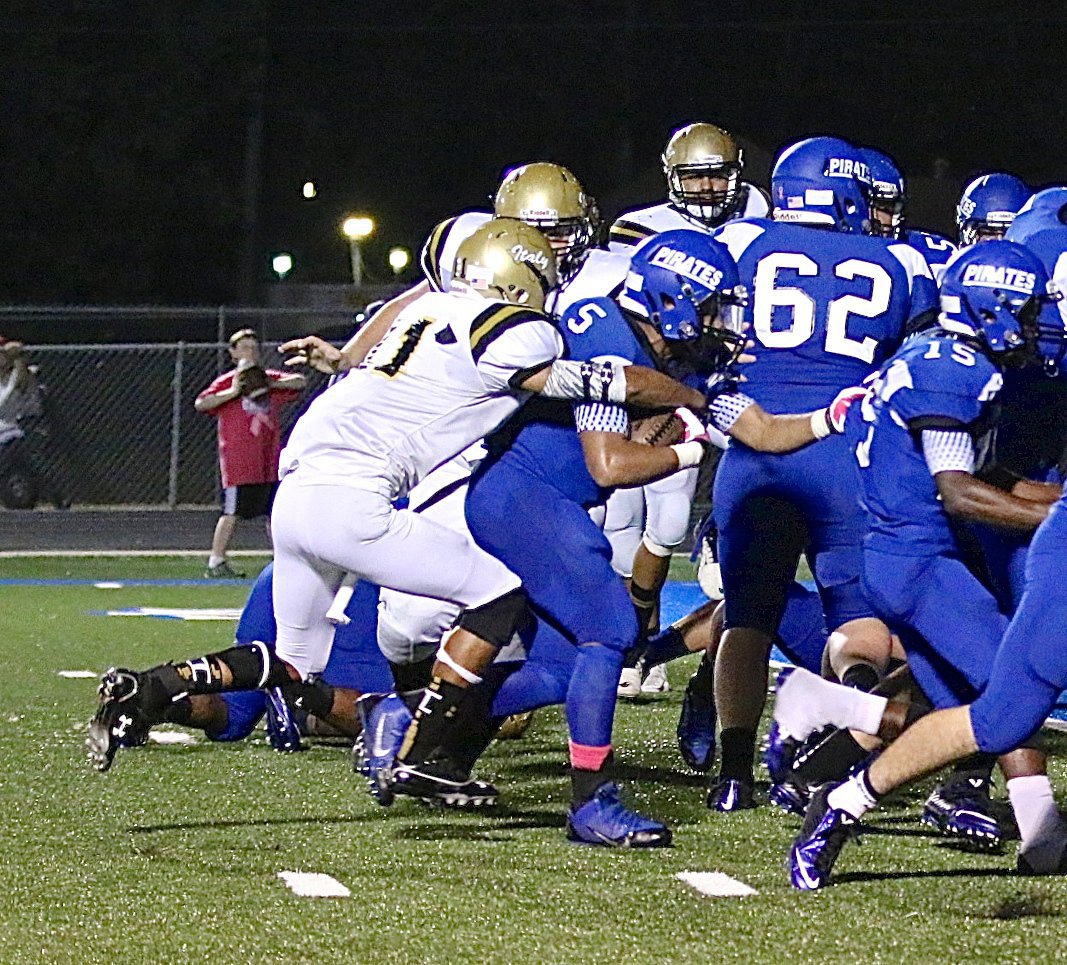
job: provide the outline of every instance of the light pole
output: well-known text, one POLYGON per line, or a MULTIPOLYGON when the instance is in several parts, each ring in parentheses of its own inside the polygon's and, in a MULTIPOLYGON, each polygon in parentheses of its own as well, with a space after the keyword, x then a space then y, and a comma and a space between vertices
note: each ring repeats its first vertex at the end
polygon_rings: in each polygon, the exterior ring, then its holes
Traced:
POLYGON ((376 227, 373 219, 367 216, 350 216, 345 219, 341 226, 342 234, 348 239, 350 255, 352 279, 353 285, 357 287, 362 284, 363 268, 361 242, 371 235, 376 227))
POLYGON ((393 247, 388 254, 388 262, 394 274, 398 276, 408 267, 411 261, 411 254, 409 250, 403 247, 393 247))

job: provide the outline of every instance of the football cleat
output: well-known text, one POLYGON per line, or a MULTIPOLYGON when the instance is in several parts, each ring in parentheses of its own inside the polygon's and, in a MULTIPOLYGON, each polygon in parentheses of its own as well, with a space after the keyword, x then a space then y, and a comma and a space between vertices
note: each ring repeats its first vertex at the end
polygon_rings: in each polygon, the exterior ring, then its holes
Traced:
POLYGON ((407 764, 399 763, 392 769, 389 789, 391 793, 417 798, 428 804, 459 809, 488 807, 496 804, 500 792, 491 784, 473 778, 446 759, 407 764))
POLYGON ((700 773, 706 773, 714 759, 716 747, 716 711, 714 699, 713 680, 709 674, 702 675, 698 672, 691 677, 686 687, 677 728, 678 747, 681 755, 689 767, 700 773))
POLYGON ((271 687, 266 692, 266 727, 269 743, 277 752, 294 752, 302 750, 300 731, 289 704, 279 687, 271 687))
POLYGON ((625 807, 620 800, 618 786, 612 782, 606 782, 598 787, 593 797, 576 808, 572 807, 568 813, 567 834, 569 840, 579 843, 624 848, 645 848, 670 846, 672 839, 671 830, 661 823, 643 816, 625 807))
POLYGON ((224 561, 216 566, 211 566, 207 567, 204 573, 204 578, 211 579, 242 579, 246 578, 246 573, 235 571, 227 561, 224 561))
POLYGON ((621 672, 617 692, 617 696, 630 699, 639 697, 641 692, 642 670, 640 663, 634 667, 624 667, 621 672))
POLYGON ((763 756, 770 775, 772 784, 777 784, 789 781, 792 776, 792 765, 799 743, 784 734, 775 720, 769 729, 763 756))
POLYGON ((816 890, 825 886, 828 882, 833 866, 846 842, 856 838, 858 821, 846 812, 830 808, 827 803, 827 796, 836 785, 828 785, 816 792, 808 806, 800 833, 791 846, 788 859, 788 866, 792 885, 799 890, 816 890))
POLYGON ((141 675, 127 669, 111 668, 102 676, 98 691, 99 701, 97 710, 89 724, 86 744, 89 760, 96 770, 103 772, 109 769, 119 748, 137 746, 145 743, 152 721, 141 705, 141 675))
POLYGON ((810 798, 810 792, 801 785, 788 781, 772 784, 768 793, 770 803, 786 813, 802 816, 805 814, 810 798))
POLYGON ((353 768, 366 778, 371 795, 384 807, 393 803, 392 770, 413 715, 402 698, 395 693, 362 695, 357 702, 357 710, 362 726, 362 732, 353 748, 353 768))
POLYGON ((640 693, 645 694, 664 694, 669 692, 671 688, 667 676, 664 664, 657 664, 650 669, 640 684, 640 693))
POLYGON ((728 779, 719 777, 713 781, 708 792, 705 805, 710 809, 724 813, 728 813, 755 808, 755 804, 753 787, 750 783, 736 779, 728 779))
POLYGON ((957 841, 968 850, 985 851, 1000 851, 1005 835, 995 815, 989 792, 989 782, 982 778, 973 777, 964 780, 949 782, 935 787, 925 803, 921 818, 922 823, 957 841))

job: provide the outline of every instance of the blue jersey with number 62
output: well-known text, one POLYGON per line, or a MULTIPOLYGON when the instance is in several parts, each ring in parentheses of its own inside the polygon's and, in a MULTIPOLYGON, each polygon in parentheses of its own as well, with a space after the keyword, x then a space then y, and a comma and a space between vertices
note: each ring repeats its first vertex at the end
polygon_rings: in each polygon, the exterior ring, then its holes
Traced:
POLYGON ((714 237, 728 246, 738 264, 742 283, 748 288, 747 323, 756 361, 745 367, 745 391, 771 413, 798 413, 827 405, 842 388, 860 383, 896 349, 915 317, 932 312, 936 303, 936 289, 927 263, 915 249, 902 242, 761 219, 749 219, 726 224, 714 237))
POLYGON ((979 454, 987 441, 993 415, 992 404, 1003 384, 1002 374, 986 354, 948 334, 938 331, 909 341, 880 372, 869 396, 849 411, 845 432, 854 451, 859 472, 861 502, 868 515, 869 531, 865 541, 872 549, 904 556, 922 556, 954 551, 956 543, 921 446, 922 429, 965 430, 973 436, 979 454))

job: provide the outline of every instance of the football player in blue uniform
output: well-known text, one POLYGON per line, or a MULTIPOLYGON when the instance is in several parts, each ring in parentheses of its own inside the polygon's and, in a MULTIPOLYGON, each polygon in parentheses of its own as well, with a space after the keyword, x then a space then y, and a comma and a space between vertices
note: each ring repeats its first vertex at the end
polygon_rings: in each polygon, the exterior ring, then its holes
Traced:
MULTIPOLYGON (((746 366, 745 393, 771 413, 798 412, 824 405, 845 387, 859 384, 893 352, 906 332, 934 308, 936 290, 928 267, 916 250, 901 242, 868 236, 867 168, 857 148, 839 139, 819 136, 792 145, 779 157, 772 174, 773 220, 747 219, 726 224, 715 236, 729 247, 739 266, 740 279, 752 291, 746 313, 754 343, 755 361, 746 366)), ((715 699, 721 722, 721 767, 709 791, 708 806, 725 812, 751 807, 756 733, 766 695, 767 657, 801 553, 805 551, 823 602, 827 628, 879 656, 882 670, 892 647, 891 634, 874 613, 860 589, 860 544, 866 527, 852 480, 851 456, 843 438, 786 455, 766 456, 743 444, 731 444, 719 465, 713 500, 726 605, 726 627, 716 663, 715 699)))
POLYGON ((994 172, 974 178, 965 188, 958 202, 956 216, 959 247, 966 248, 981 241, 1003 238, 1018 212, 1030 198, 1031 192, 1025 183, 1016 176, 1007 172, 994 172))
MULTIPOLYGON (((1028 554, 1025 591, 1019 608, 1000 643, 984 689, 972 704, 943 709, 927 716, 905 731, 889 748, 845 782, 818 791, 790 855, 792 882, 798 889, 811 890, 825 886, 843 845, 856 834, 858 822, 889 792, 962 757, 979 752, 995 756, 1013 750, 1037 733, 1067 687, 1067 596, 1061 566, 1067 549, 1067 495, 1063 496, 1037 531, 1028 554)), ((1058 812, 1042 757, 1036 755, 1028 765, 1008 775, 1007 789, 1020 827, 1021 843, 1016 865, 1021 874, 1067 874, 1067 828, 1058 812)))
MULTIPOLYGON (((490 454, 472 483, 466 509, 471 532, 478 544, 523 575, 537 617, 560 631, 576 649, 573 670, 566 675, 565 700, 571 744, 573 798, 569 818, 569 836, 587 843, 634 847, 669 843, 670 830, 623 807, 611 775, 611 733, 619 668, 638 631, 626 586, 610 567, 610 546, 587 512, 619 484, 639 484, 700 460, 704 443, 693 440, 660 449, 628 440, 629 409, 606 402, 573 408, 537 406, 489 442, 490 454)), ((701 233, 670 231, 648 242, 634 257, 626 287, 617 300, 593 299, 572 306, 559 324, 571 359, 592 362, 605 358, 686 369, 695 349, 717 344, 712 322, 738 306, 736 268, 727 250, 701 233)), ((789 450, 831 432, 827 408, 774 421, 759 406, 749 405, 737 422, 751 444, 789 450)), ((402 793, 420 770, 401 754, 394 773, 395 791, 402 793)), ((540 680, 530 680, 530 702, 543 701, 547 692, 540 680)), ((522 670, 508 682, 512 691, 520 689, 522 670)))
MULTIPOLYGON (((1042 265, 1032 253, 1008 241, 990 241, 963 254, 949 266, 942 286, 940 328, 910 342, 882 369, 868 397, 848 421, 847 439, 854 444, 859 485, 870 528, 863 547, 863 582, 867 597, 904 642, 912 674, 932 704, 939 709, 970 702, 982 689, 1007 622, 995 600, 963 563, 951 521, 980 521, 1019 531, 1033 530, 1048 515, 1049 498, 1028 499, 995 488, 974 476, 981 443, 987 436, 1005 367, 1033 364, 1045 357, 1056 363, 1064 348, 1063 331, 1042 265)), ((782 735, 800 740, 828 723, 891 740, 910 721, 905 704, 889 705, 886 698, 849 690, 799 670, 780 683, 771 751, 782 735)), ((793 883, 800 888, 820 887, 845 837, 822 826, 827 807, 825 795, 816 795, 791 856, 793 883)), ((1032 766, 1037 751, 1022 749, 1000 760, 1009 778, 1032 766)), ((1025 819, 1016 809, 1025 842, 1025 819)), ((851 825, 846 806, 842 827, 851 825)))
POLYGON ((929 266, 935 281, 939 282, 945 267, 957 249, 950 239, 940 234, 908 227, 906 223, 907 192, 905 178, 893 159, 882 151, 872 148, 862 148, 862 156, 868 167, 870 178, 868 189, 871 234, 896 240, 903 240, 921 253, 929 266))

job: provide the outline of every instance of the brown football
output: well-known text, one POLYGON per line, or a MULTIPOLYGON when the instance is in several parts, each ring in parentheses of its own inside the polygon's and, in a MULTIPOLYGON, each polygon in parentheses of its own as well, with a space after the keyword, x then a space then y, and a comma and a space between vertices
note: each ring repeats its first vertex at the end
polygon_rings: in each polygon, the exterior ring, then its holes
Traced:
POLYGON ((630 435, 632 441, 654 446, 667 446, 679 443, 683 440, 685 431, 684 423, 672 412, 649 415, 632 421, 630 435))

